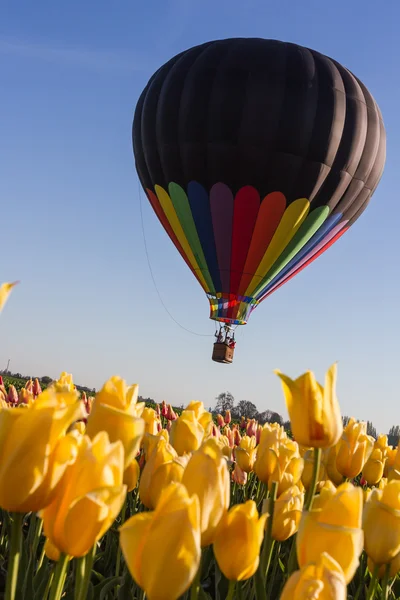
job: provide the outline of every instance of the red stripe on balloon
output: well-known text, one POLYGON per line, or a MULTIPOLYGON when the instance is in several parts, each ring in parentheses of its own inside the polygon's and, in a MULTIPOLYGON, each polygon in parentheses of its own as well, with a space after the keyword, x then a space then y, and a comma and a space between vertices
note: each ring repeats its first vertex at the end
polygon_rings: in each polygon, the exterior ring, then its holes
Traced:
POLYGON ((238 292, 239 295, 245 295, 247 288, 251 281, 268 247, 286 209, 286 200, 284 195, 280 192, 272 192, 265 197, 261 203, 256 221, 250 246, 243 270, 238 292))
POLYGON ((234 203, 233 230, 232 238, 230 290, 230 294, 237 294, 239 288, 243 270, 249 250, 260 206, 260 197, 258 192, 253 186, 245 186, 239 190, 236 195, 234 203))
POLYGON ((165 230, 169 236, 171 240, 181 255, 185 262, 201 285, 203 286, 198 277, 196 272, 193 268, 189 261, 170 224, 155 193, 148 189, 146 190, 148 197, 153 209, 165 230))
POLYGON ((307 261, 300 267, 295 271, 288 277, 282 280, 277 286, 272 288, 260 301, 260 303, 266 298, 290 280, 315 260, 322 254, 327 250, 350 228, 346 227, 336 234, 332 239, 307 261))

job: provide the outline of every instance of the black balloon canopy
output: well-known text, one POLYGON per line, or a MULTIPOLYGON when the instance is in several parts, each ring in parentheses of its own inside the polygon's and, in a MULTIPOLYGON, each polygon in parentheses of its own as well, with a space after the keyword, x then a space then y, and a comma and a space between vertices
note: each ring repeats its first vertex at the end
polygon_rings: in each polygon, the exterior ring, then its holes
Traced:
POLYGON ((363 212, 380 180, 385 163, 386 137, 381 114, 375 100, 362 82, 339 63, 315 51, 294 44, 271 40, 238 38, 209 42, 180 53, 163 66, 151 77, 137 104, 133 125, 133 147, 139 178, 156 213, 170 237, 210 299, 211 318, 229 323, 243 324, 257 304, 315 259, 339 238, 363 212))

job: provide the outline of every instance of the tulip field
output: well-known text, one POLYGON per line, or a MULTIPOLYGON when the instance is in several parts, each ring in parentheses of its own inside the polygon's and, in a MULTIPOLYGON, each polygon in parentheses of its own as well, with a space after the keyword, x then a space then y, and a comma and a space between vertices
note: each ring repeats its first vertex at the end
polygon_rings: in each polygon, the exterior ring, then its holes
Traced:
POLYGON ((400 449, 389 446, 386 435, 368 436, 365 423, 351 419, 344 428, 336 392, 336 364, 328 370, 323 387, 309 370, 295 380, 277 371, 290 419, 291 432, 276 423, 260 425, 252 418, 233 424, 230 413, 213 416, 200 401, 191 401, 179 415, 165 402, 153 408, 138 400, 138 384, 129 385, 121 378, 113 375, 93 398, 78 391, 70 374, 64 373, 43 391, 38 380, 30 380, 20 389, 0 377, 0 598, 7 600, 105 600, 110 599, 165 600, 253 600, 383 600, 400 598, 400 449))

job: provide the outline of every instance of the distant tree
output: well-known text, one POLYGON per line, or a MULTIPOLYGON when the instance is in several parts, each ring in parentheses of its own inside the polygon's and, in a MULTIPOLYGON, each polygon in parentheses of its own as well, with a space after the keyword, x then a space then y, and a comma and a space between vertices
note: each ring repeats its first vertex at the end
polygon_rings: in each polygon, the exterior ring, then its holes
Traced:
POLYGON ((342 416, 343 427, 346 427, 349 421, 350 421, 350 417, 346 416, 342 416))
POLYGON ((272 411, 268 409, 260 413, 258 413, 257 418, 257 419, 261 425, 267 422, 270 422, 270 419, 272 415, 272 411))
POLYGON ((276 412, 272 412, 268 422, 271 423, 278 423, 279 425, 283 425, 284 421, 282 416, 278 413, 276 412))
POLYGON ((374 427, 372 422, 368 421, 367 422, 367 434, 377 439, 377 432, 375 427, 374 427))
POLYGON ((239 418, 243 417, 252 419, 256 417, 258 412, 255 404, 250 401, 244 400, 240 400, 234 410, 235 416, 239 418))
POLYGON ((400 426, 396 425, 391 427, 388 434, 388 444, 396 448, 400 440, 400 426))
POLYGON ((216 397, 216 403, 215 407, 214 412, 224 414, 226 410, 233 410, 234 406, 234 398, 232 394, 228 391, 229 392, 224 392, 220 394, 216 397))
POLYGON ((41 377, 41 382, 45 384, 50 384, 52 382, 52 378, 48 376, 45 376, 41 377))

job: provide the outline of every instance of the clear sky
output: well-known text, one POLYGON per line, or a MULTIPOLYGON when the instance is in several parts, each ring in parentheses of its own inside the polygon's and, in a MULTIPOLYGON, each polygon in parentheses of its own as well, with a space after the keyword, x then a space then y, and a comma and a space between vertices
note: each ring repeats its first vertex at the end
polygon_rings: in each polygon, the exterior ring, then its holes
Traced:
MULTIPOLYGON (((268 408, 287 415, 274 367, 294 377, 310 367, 322 382, 329 364, 338 360, 338 393, 343 413, 374 422, 378 430, 387 431, 391 424, 400 423, 399 390, 394 375, 399 367, 399 233, 400 205, 398 197, 400 134, 400 97, 398 25, 400 21, 400 3, 369 0, 163 0, 131 1, 84 0, 23 2, 6 0, 0 7, 1 122, 0 161, 1 248, 0 281, 20 280, 0 319, 0 365, 26 374, 55 376, 64 369, 73 373, 78 384, 98 387, 113 373, 140 384, 140 394, 180 405, 196 398, 211 406, 217 393, 229 390, 237 400, 250 399, 261 410, 268 408), (386 171, 368 209, 349 232, 323 256, 258 307, 247 326, 240 328, 234 365, 221 365, 211 362, 212 337, 191 335, 176 325, 164 311, 151 280, 145 254, 140 217, 138 185, 131 146, 131 123, 138 96, 154 71, 177 52, 207 40, 236 36, 269 37, 300 43, 334 57, 364 81, 382 109, 388 137, 386 171)), ((214 323, 208 319, 208 300, 175 249, 142 194, 145 229, 151 263, 160 293, 171 314, 185 327, 202 334, 214 334, 214 323)))

